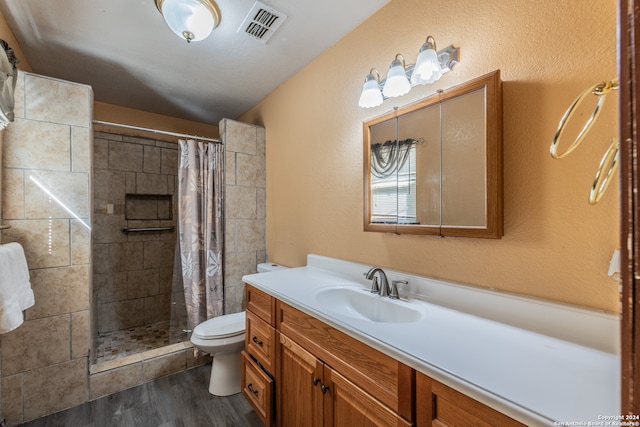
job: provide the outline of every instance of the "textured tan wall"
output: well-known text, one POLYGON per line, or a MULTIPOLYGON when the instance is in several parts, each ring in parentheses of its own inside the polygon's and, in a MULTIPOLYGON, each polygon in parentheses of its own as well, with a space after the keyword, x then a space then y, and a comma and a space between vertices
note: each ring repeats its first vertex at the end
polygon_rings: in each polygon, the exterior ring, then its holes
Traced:
POLYGON ((360 262, 616 312, 618 308, 618 284, 606 275, 611 252, 618 246, 618 189, 615 183, 597 206, 587 204, 588 192, 600 158, 617 132, 617 94, 609 97, 597 125, 581 147, 564 160, 552 160, 548 148, 561 115, 576 95, 589 85, 616 76, 616 2, 612 0, 543 0, 532 2, 520 0, 452 1, 394 0, 238 119, 267 127, 267 253, 270 260, 293 266, 303 265, 309 252, 360 262), (402 105, 500 68, 504 86, 504 176, 505 238, 498 240, 401 236, 362 232, 362 122, 402 105), (395 53, 403 53, 409 62, 414 62, 419 47, 429 33, 437 39, 439 49, 451 44, 461 47, 461 64, 435 84, 416 88, 407 95, 373 109, 358 109, 357 102, 363 79, 371 67, 377 67, 384 75, 395 53))

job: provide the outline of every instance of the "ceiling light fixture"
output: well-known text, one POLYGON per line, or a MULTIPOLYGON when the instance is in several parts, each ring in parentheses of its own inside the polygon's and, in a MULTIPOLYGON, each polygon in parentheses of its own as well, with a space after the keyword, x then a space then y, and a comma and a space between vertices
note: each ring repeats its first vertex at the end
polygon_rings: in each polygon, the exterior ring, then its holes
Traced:
POLYGON ((459 48, 450 46, 437 52, 435 39, 429 35, 421 47, 415 64, 405 66, 405 60, 401 54, 397 54, 395 58, 390 65, 388 74, 386 79, 382 81, 372 73, 379 74, 374 67, 365 79, 362 92, 359 101, 359 107, 370 108, 381 105, 384 99, 401 96, 409 92, 412 87, 432 83, 440 79, 443 74, 452 70, 453 66, 459 62, 459 48))
POLYGON ((166 23, 174 33, 188 42, 195 41, 200 41, 208 37, 213 29, 220 23, 221 16, 217 4, 212 0, 155 0, 156 6, 164 18, 166 23))

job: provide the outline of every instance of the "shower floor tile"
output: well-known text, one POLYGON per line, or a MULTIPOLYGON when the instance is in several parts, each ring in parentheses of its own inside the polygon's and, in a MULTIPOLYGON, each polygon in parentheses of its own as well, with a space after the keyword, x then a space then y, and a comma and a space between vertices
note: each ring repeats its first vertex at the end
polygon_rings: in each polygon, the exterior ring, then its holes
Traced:
POLYGON ((170 321, 163 321, 152 324, 123 330, 110 332, 99 334, 96 347, 96 364, 142 352, 166 346, 170 344, 170 321))

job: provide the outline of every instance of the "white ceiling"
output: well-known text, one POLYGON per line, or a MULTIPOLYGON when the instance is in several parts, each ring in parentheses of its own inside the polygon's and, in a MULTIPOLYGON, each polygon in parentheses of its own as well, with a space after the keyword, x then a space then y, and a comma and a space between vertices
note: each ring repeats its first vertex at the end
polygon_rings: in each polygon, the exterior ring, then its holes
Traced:
POLYGON ((94 100, 136 109, 215 125, 224 117, 235 118, 257 103, 329 47, 386 4, 390 0, 262 0, 265 4, 289 16, 265 45, 236 31, 255 2, 251 0, 217 0, 222 17, 220 24, 206 40, 188 44, 171 32, 152 0, 0 0, 0 11, 7 20, 34 73, 93 86, 94 100))

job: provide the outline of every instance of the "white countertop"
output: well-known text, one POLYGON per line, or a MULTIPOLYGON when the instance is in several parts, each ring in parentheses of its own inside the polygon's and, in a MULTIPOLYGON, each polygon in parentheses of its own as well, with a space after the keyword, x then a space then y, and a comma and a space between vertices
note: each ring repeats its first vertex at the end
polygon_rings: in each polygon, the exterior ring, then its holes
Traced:
MULTIPOLYGON (((528 425, 552 425, 556 422, 599 422, 602 416, 620 415, 620 358, 616 351, 608 351, 554 337, 516 326, 450 308, 453 304, 436 304, 429 301, 429 288, 416 285, 422 279, 387 270, 388 279, 410 278, 409 290, 400 289, 401 298, 408 296, 412 304, 418 304, 427 312, 423 319, 413 323, 379 323, 351 318, 332 312, 322 312, 315 302, 315 295, 319 289, 335 286, 367 288, 367 281, 357 276, 367 271, 368 266, 336 260, 338 268, 329 270, 333 259, 309 255, 308 266, 243 276, 244 281, 294 307, 323 321, 417 370, 475 399, 528 425), (427 293, 420 296, 419 289, 427 293)), ((533 314, 539 304, 545 310, 563 310, 563 306, 518 297, 506 304, 499 300, 505 296, 496 292, 496 307, 491 307, 492 291, 481 291, 485 298, 473 298, 484 303, 483 311, 500 313, 499 303, 508 306, 517 305, 524 318, 533 314), (529 305, 534 308, 527 313, 529 305)), ((567 309, 565 314, 581 316, 574 323, 587 325, 586 336, 599 328, 589 324, 604 324, 603 332, 607 335, 611 332, 614 316, 580 309, 567 309)), ((581 331, 573 329, 562 332, 563 325, 558 324, 559 335, 568 334, 579 335, 581 331)), ((604 336, 603 340, 612 340, 612 344, 598 347, 616 347, 615 339, 604 336)), ((458 299, 465 290, 454 284, 458 299)), ((475 296, 479 290, 470 288, 468 297, 475 296)), ((439 281, 440 291, 450 285, 439 281)), ((588 341, 578 337, 577 342, 588 341)))

